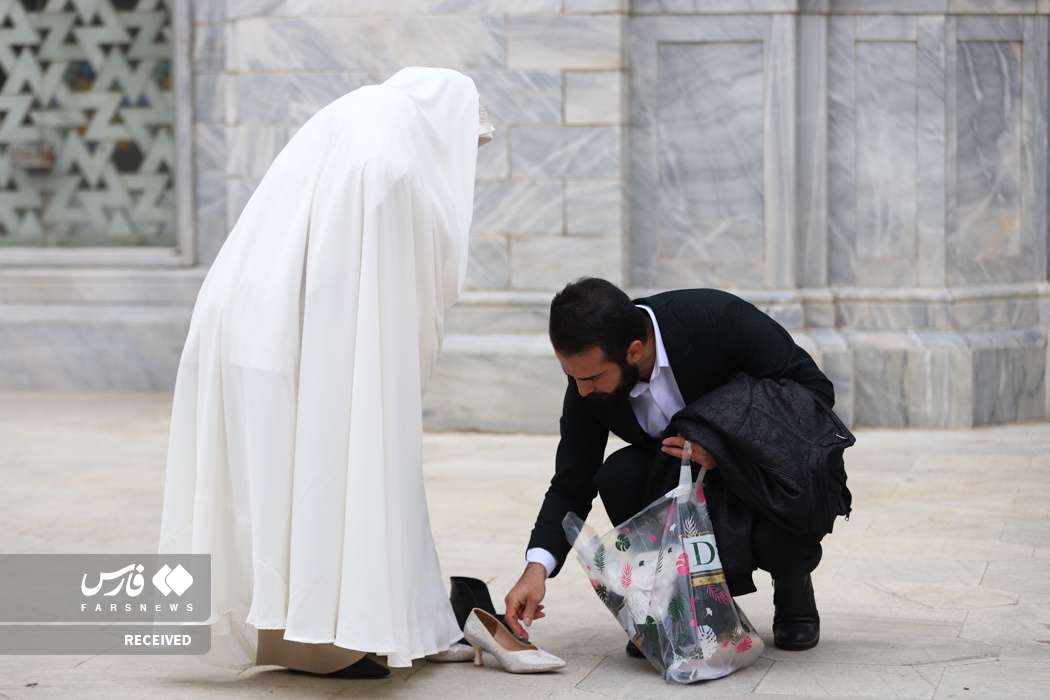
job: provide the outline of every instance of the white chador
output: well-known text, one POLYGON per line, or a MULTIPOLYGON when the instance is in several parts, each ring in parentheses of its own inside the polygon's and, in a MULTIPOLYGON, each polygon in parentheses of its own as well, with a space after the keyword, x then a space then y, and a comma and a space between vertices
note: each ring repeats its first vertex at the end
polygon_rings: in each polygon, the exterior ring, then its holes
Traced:
POLYGON ((464 285, 479 132, 479 97, 472 80, 448 69, 405 69, 381 85, 361 88, 329 104, 306 123, 275 160, 234 227, 205 280, 195 306, 175 388, 160 547, 166 553, 212 554, 212 661, 241 668, 254 665, 258 629, 285 630, 284 639, 384 654, 392 667, 446 649, 461 637, 444 588, 430 528, 422 474, 422 398, 440 348, 445 316, 464 285))

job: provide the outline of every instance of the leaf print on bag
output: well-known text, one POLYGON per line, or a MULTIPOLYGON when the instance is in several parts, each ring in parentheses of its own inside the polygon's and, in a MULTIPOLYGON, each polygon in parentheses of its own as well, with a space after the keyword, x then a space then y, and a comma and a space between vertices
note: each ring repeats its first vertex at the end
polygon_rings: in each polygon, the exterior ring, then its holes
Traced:
POLYGON ((630 549, 631 545, 630 541, 626 534, 619 534, 616 539, 615 548, 619 551, 624 552, 630 549))
POLYGON ((717 651, 718 647, 717 636, 713 629, 709 626, 704 625, 698 628, 698 634, 701 647, 705 658, 711 658, 717 651))
POLYGON ((609 599, 608 588, 603 584, 599 584, 595 590, 598 596, 603 602, 608 603, 609 599))
POLYGON ((714 600, 724 605, 728 605, 732 603, 732 601, 728 593, 722 588, 713 584, 709 584, 705 592, 714 600))
POLYGON ((685 532, 689 534, 697 533, 699 531, 696 522, 692 516, 689 516, 685 521, 685 532))
POLYGON ((598 545, 595 551, 594 558, 594 564, 600 573, 603 573, 606 565, 605 560, 606 548, 604 542, 598 545))
POLYGON ((736 653, 739 653, 750 650, 752 647, 752 640, 750 636, 746 636, 739 642, 736 648, 736 653))
POLYGON ((669 616, 673 622, 679 622, 685 617, 686 611, 685 598, 677 595, 673 597, 668 605, 667 611, 669 616))
POLYGON ((687 576, 689 573, 689 566, 687 554, 683 552, 677 559, 676 566, 678 574, 682 576, 687 576))
POLYGON ((632 582, 632 571, 631 566, 628 564, 624 566, 621 577, 621 582, 624 589, 629 588, 632 582))

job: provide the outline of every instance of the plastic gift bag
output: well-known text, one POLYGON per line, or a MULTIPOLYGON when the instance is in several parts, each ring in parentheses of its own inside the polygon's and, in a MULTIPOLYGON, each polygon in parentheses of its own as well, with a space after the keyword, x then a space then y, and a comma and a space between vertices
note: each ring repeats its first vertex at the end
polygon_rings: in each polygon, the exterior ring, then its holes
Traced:
POLYGON ((729 594, 720 562, 705 501, 702 469, 696 484, 691 484, 688 451, 681 473, 679 486, 600 538, 572 512, 565 517, 562 525, 595 591, 633 641, 666 680, 681 683, 722 677, 757 660, 765 645, 729 594))

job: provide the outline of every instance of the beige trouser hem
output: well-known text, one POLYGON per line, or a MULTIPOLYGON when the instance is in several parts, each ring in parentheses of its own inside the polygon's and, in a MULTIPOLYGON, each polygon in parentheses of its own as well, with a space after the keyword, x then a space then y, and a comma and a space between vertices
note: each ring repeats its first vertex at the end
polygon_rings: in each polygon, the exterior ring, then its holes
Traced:
POLYGON ((257 665, 276 665, 299 671, 321 674, 331 673, 352 665, 366 656, 366 652, 353 650, 337 646, 331 643, 313 644, 284 640, 284 629, 259 629, 258 634, 257 665))

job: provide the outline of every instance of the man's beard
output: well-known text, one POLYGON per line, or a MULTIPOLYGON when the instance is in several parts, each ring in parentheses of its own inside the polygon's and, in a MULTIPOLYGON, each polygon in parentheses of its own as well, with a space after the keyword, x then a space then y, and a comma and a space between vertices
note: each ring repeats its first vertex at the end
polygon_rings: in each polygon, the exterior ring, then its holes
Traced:
POLYGON ((588 396, 604 401, 610 401, 628 396, 631 390, 637 383, 640 377, 640 371, 638 367, 629 363, 626 359, 617 363, 621 372, 621 377, 619 382, 615 388, 610 392, 593 392, 588 396))

